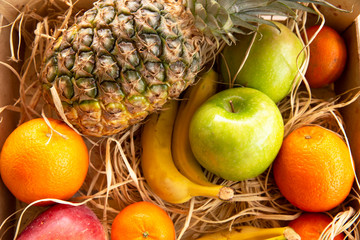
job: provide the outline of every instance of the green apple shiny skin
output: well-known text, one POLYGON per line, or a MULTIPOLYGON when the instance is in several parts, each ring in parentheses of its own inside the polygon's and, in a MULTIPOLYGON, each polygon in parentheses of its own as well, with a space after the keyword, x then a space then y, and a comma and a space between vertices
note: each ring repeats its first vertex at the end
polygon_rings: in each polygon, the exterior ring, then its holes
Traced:
POLYGON ((284 124, 282 116, 276 104, 265 94, 255 89, 239 87, 224 90, 214 95, 201 105, 194 114, 189 127, 189 138, 191 147, 195 157, 202 166, 209 171, 227 180, 238 181, 254 178, 262 173, 271 165, 280 149, 283 140, 284 130, 284 124))
MULTIPOLYGON (((251 87, 259 90, 266 94, 276 103, 280 101, 290 93, 298 72, 298 68, 300 68, 305 58, 304 52, 302 52, 303 46, 300 40, 291 30, 281 23, 274 22, 279 29, 265 24, 260 25, 257 35, 244 65, 236 77, 235 84, 247 87, 251 87)), ((226 46, 223 52, 224 59, 221 58, 221 72, 225 82, 229 82, 229 79, 233 79, 245 57, 246 52, 251 44, 253 35, 240 36, 235 44, 230 46, 226 46)))

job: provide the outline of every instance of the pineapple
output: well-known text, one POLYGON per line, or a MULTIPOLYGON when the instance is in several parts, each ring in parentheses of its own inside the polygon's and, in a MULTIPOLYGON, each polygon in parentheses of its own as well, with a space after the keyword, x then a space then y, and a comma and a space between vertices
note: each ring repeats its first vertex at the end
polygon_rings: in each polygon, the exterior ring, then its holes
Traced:
MULTIPOLYGON (((259 17, 260 14, 278 15, 280 14, 297 16, 293 9, 310 9, 292 0, 187 0, 183 2, 175 0, 101 0, 94 3, 93 7, 77 18, 74 24, 64 31, 62 35, 51 43, 45 54, 45 59, 40 75, 43 86, 45 99, 52 103, 53 96, 49 90, 54 88, 61 101, 63 111, 68 121, 83 134, 93 136, 102 136, 116 134, 143 120, 151 113, 161 108, 167 100, 177 98, 190 85, 194 83, 196 76, 208 61, 213 59, 223 44, 230 44, 236 41, 235 34, 242 34, 256 30, 259 23, 273 24, 259 17)), ((324 4, 323 1, 310 1, 324 4)))

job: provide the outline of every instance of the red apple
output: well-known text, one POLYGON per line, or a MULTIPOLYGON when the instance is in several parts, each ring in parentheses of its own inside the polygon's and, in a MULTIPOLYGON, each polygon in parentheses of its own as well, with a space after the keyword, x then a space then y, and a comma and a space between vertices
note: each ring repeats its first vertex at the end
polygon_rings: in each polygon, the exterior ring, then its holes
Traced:
POLYGON ((65 204, 58 204, 48 209, 35 218, 24 230, 16 240, 53 240, 57 239, 68 240, 106 240, 105 232, 101 223, 93 211, 84 205, 80 206, 73 206, 65 204))

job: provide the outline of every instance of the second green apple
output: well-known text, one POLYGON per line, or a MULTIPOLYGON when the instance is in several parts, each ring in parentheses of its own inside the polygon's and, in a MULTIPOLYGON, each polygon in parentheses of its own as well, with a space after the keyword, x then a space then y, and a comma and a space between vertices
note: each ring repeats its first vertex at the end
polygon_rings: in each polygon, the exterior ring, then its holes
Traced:
POLYGON ((189 129, 189 139, 192 150, 196 158, 202 166, 211 172, 227 180, 238 181, 253 178, 261 174, 268 168, 275 158, 282 144, 284 132, 284 124, 282 116, 276 104, 265 94, 255 89, 249 88, 231 88, 220 92, 212 96, 203 104, 198 109, 193 116, 189 129))
POLYGON ((305 59, 303 49, 303 45, 298 37, 286 26, 277 22, 273 22, 278 28, 264 24, 259 27, 258 32, 252 46, 251 43, 253 35, 241 36, 234 45, 225 47, 223 54, 224 58, 221 59, 221 72, 225 82, 233 79, 236 74, 235 84, 256 89, 261 91, 269 96, 276 103, 280 101, 289 94, 293 86, 294 81, 298 75, 298 70, 302 65, 305 59), (237 75, 239 68, 244 59, 250 45, 251 49, 243 67, 237 75))

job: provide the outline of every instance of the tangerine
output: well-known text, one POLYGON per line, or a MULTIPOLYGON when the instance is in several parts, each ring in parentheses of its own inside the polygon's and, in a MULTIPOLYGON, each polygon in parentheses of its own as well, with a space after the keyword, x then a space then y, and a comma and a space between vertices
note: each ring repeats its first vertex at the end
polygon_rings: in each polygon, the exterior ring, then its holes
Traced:
MULTIPOLYGON (((303 213, 297 218, 293 220, 289 223, 289 226, 293 229, 300 235, 302 240, 310 240, 319 239, 321 235, 327 227, 332 221, 332 218, 324 213, 303 213)), ((345 237, 344 233, 341 233, 333 237, 333 235, 331 239, 338 240, 343 240, 345 237)))
POLYGON ((140 239, 173 240, 175 239, 175 230, 174 225, 171 219, 168 215, 163 209, 156 205, 152 203, 144 201, 140 201, 129 205, 122 210, 115 218, 112 224, 111 235, 111 240, 136 240, 140 239))
MULTIPOLYGON (((0 172, 3 182, 14 196, 21 201, 27 203, 46 198, 52 198, 66 200, 72 197, 81 187, 85 179, 88 170, 89 162, 88 150, 86 145, 81 136, 63 122, 61 121, 48 118, 51 129, 43 118, 37 118, 26 122, 17 127, 7 138, 4 143, 1 153, 0 160, 0 172)), ((49 202, 43 202, 37 205, 45 205, 49 202)))
MULTIPOLYGON (((347 59, 347 52, 346 45, 344 40, 337 32, 337 31, 328 26, 323 26, 319 32, 312 41, 309 46, 310 50, 310 55, 309 64, 305 76, 311 88, 319 88, 327 85, 333 82, 339 78, 343 71, 345 67, 347 59)), ((307 29, 306 32, 310 40, 319 28, 318 24, 307 29)))
POLYGON ((282 195, 291 203, 298 208, 308 212, 323 212, 331 209, 343 202, 351 190, 355 176, 349 149, 346 144, 340 136, 332 131, 319 126, 304 126, 293 131, 285 138, 273 165, 273 172, 275 181, 282 195))

